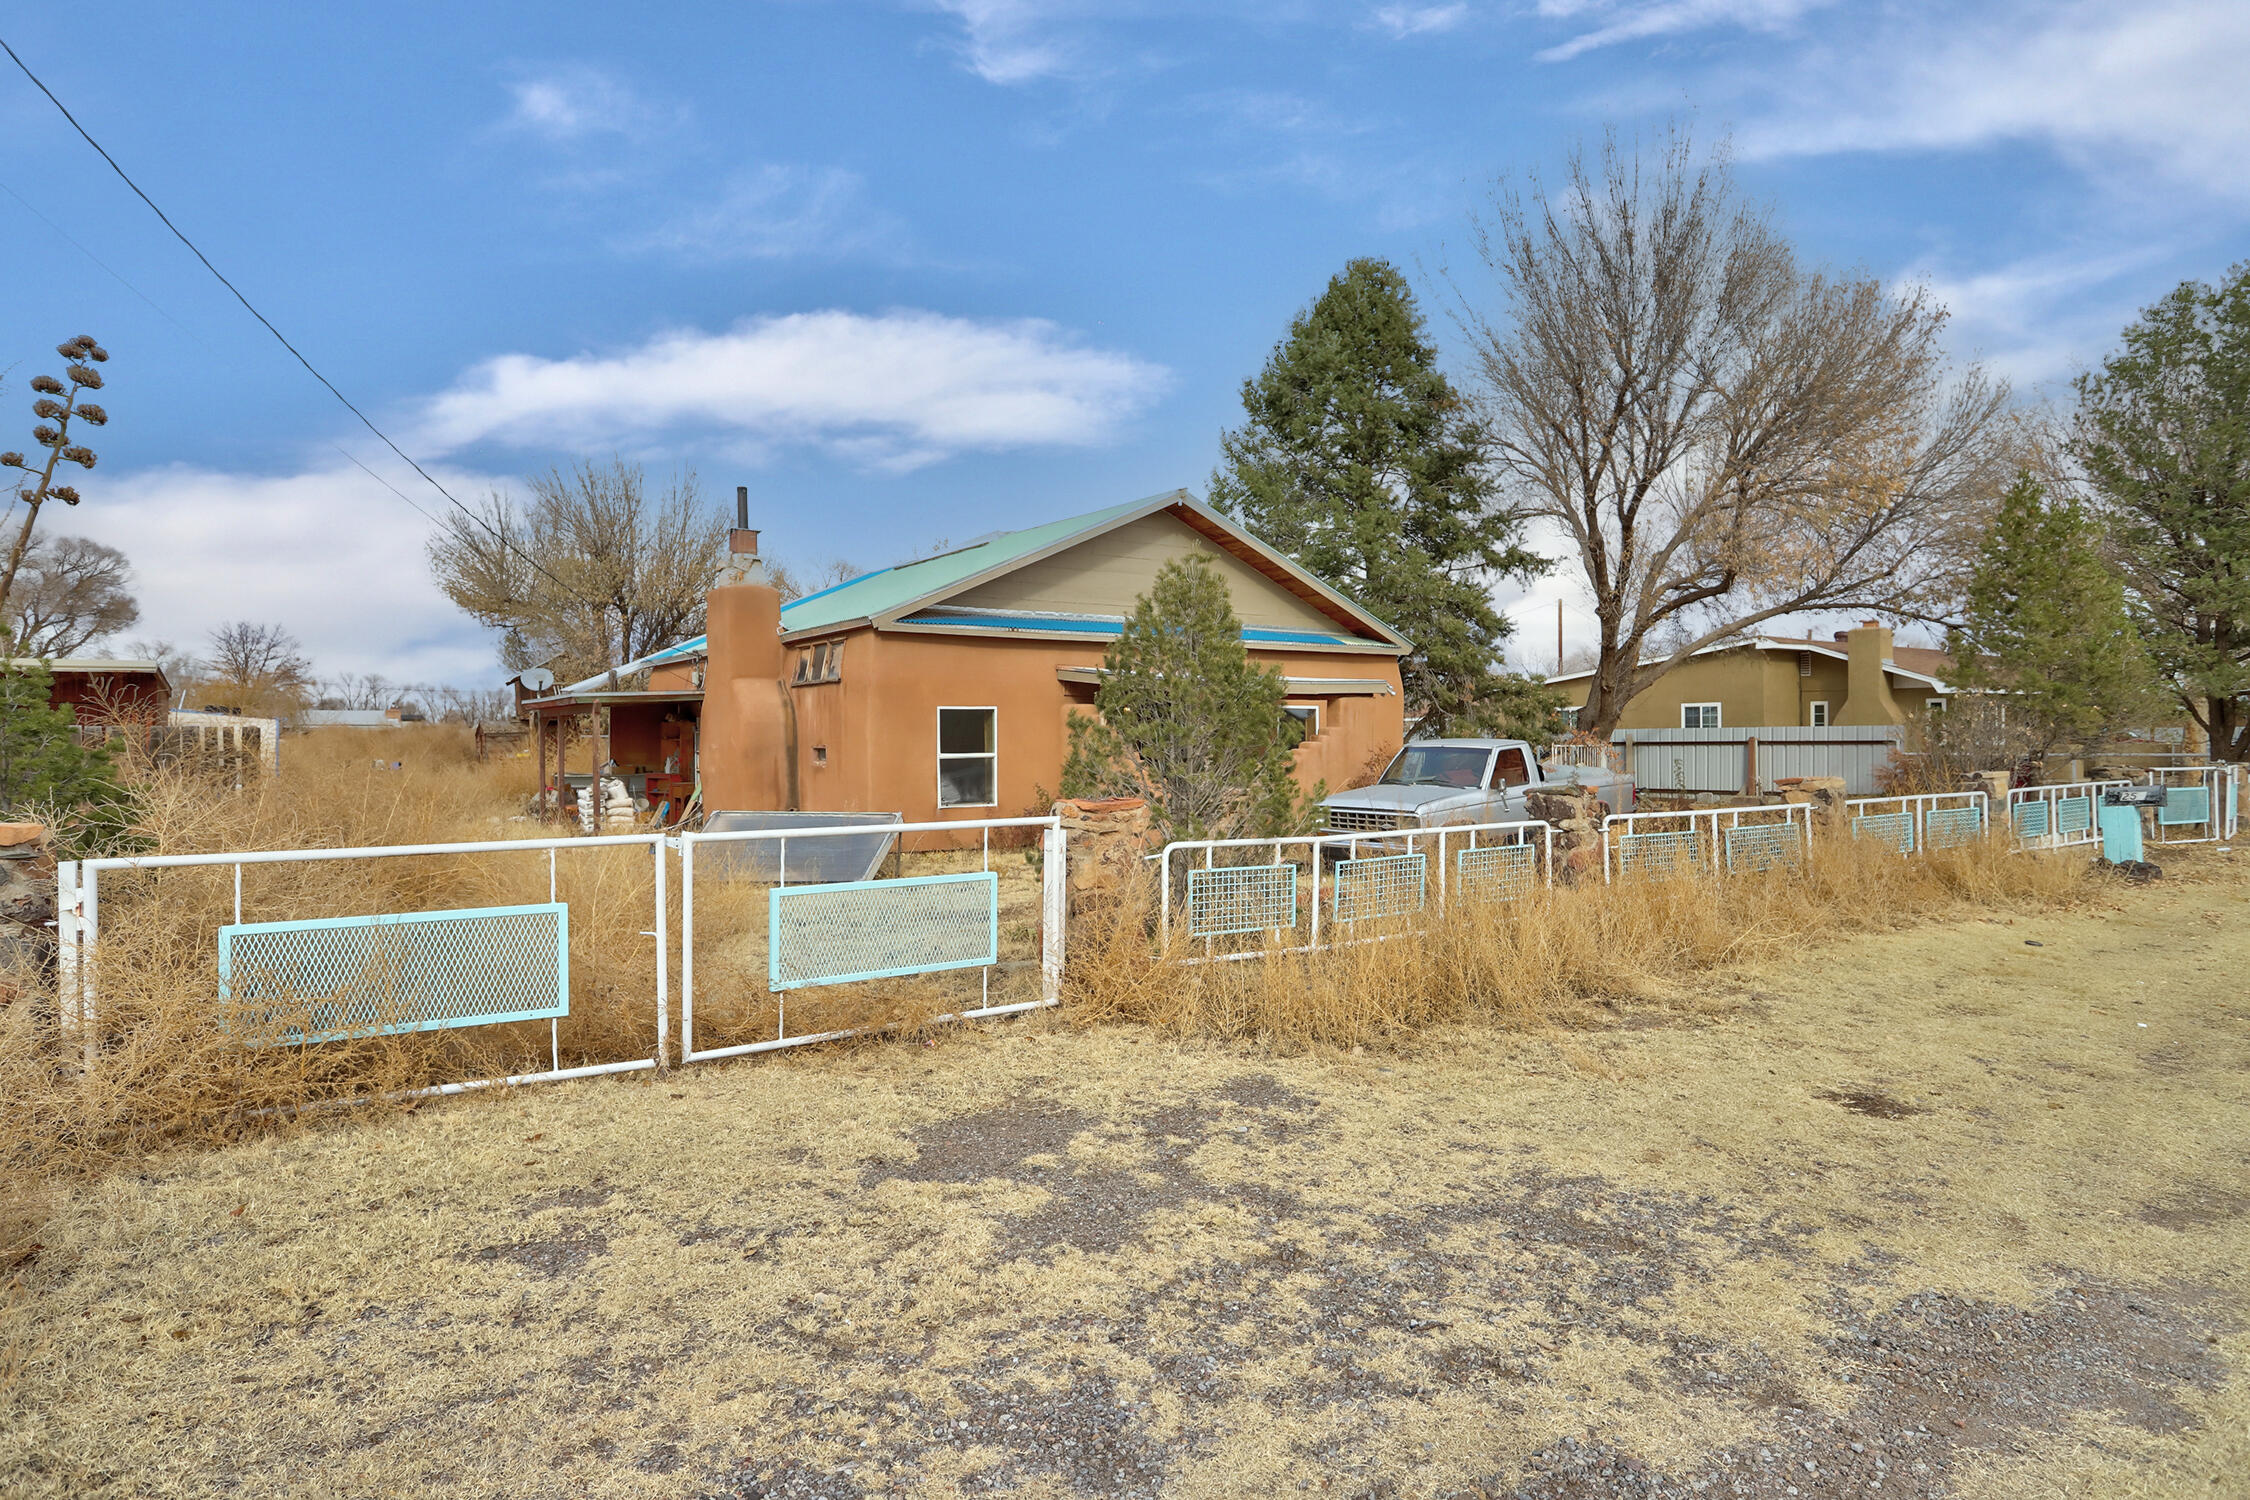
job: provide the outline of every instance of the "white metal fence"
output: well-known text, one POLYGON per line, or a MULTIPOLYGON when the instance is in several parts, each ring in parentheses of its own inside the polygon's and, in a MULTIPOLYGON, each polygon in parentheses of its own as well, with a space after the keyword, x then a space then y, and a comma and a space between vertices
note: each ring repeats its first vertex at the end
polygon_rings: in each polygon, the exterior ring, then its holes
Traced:
POLYGON ((954 1020, 1009 1014, 1059 1003, 1064 946, 1067 845, 1059 819, 1049 817, 927 823, 774 828, 681 834, 676 842, 681 862, 681 1060, 704 1061, 836 1040, 868 1029, 861 1025, 819 1025, 790 1034, 789 998, 794 993, 868 981, 971 971, 977 974, 976 999, 936 1018, 954 1020), (739 900, 746 893, 764 896, 764 927, 731 935, 736 944, 762 936, 765 982, 755 996, 744 996, 743 962, 730 965, 736 984, 728 999, 773 1005, 773 1036, 719 1046, 697 1046, 698 920, 719 899, 739 900), (975 849, 956 851, 977 868, 838 882, 788 879, 792 845, 802 868, 817 863, 811 856, 849 839, 856 848, 875 838, 917 835, 977 838, 975 849), (994 865, 993 833, 1038 832, 1037 889, 1036 954, 1010 962, 1004 955, 1001 882, 994 865), (1037 998, 993 1002, 992 979, 1004 966, 1018 970, 1036 963, 1037 998), (699 850, 707 867, 723 852, 755 855, 697 875, 699 850))
POLYGON ((1603 824, 1603 867, 1605 883, 1629 878, 1666 879, 1698 875, 1750 873, 1800 865, 1810 860, 1813 824, 1811 804, 1774 805, 1608 815, 1603 824))
POLYGON ((2099 807, 2107 790, 2131 786, 2126 781, 2083 781, 2012 789, 2008 795, 2008 829, 2019 849, 2054 849, 2101 843, 2099 807))
POLYGON ((232 921, 211 933, 222 1018, 244 1027, 246 1043, 312 1046, 345 1038, 548 1019, 550 1067, 505 1077, 445 1082, 420 1092, 446 1095, 479 1088, 646 1070, 663 1063, 668 1023, 667 875, 661 834, 603 837, 108 858, 60 863, 57 872, 59 1022, 90 1072, 99 1066, 104 1037, 101 897, 104 875, 213 867, 232 870, 232 921), (562 1066, 559 1021, 570 1013, 568 905, 562 901, 558 857, 644 846, 652 855, 651 940, 653 1048, 647 1057, 562 1066), (312 917, 293 915, 285 900, 245 900, 244 871, 269 866, 458 856, 496 859, 529 853, 546 855, 547 904, 312 917), (244 922, 252 909, 275 920, 244 922))
POLYGON ((1846 803, 1850 831, 1854 838, 1871 838, 1897 847, 1902 854, 1962 846, 1982 838, 1989 832, 1989 799, 1983 791, 1956 792, 1853 799, 1846 803))
POLYGON ((1511 900, 1552 884, 1552 826, 1536 819, 1357 834, 1325 834, 1262 839, 1173 841, 1160 853, 1160 942, 1168 955, 1177 943, 1201 946, 1186 961, 1231 960, 1331 946, 1369 934, 1360 924, 1383 918, 1410 918, 1457 901, 1511 900))
POLYGON ((2239 780, 2232 766, 2205 764, 2153 768, 2147 773, 2151 784, 2166 787, 2166 800, 2154 809, 2152 842, 2159 845, 2217 842, 2235 837, 2239 830, 2239 780))

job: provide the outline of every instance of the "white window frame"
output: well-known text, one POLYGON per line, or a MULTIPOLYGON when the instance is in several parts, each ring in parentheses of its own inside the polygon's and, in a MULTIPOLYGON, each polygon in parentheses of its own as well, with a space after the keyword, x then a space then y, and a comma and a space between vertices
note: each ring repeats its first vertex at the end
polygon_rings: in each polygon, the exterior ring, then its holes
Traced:
POLYGON ((1807 705, 1807 721, 1808 727, 1822 728, 1831 727, 1833 721, 1830 700, 1810 700, 1807 705))
POLYGON ((936 805, 941 812, 954 808, 986 808, 999 806, 999 784, 997 772, 998 739, 997 706, 984 705, 942 705, 937 708, 934 722, 936 750, 935 792, 936 805), (992 763, 991 787, 993 800, 980 803, 963 802, 949 803, 945 800, 943 771, 948 760, 984 759, 992 763), (993 749, 988 752, 947 752, 943 750, 942 717, 945 712, 979 712, 991 715, 993 749))
POLYGON ((1680 727, 1684 729, 1714 729, 1723 727, 1722 705, 1717 702, 1697 702, 1693 703, 1682 703, 1680 727), (1698 711, 1697 723, 1689 723, 1687 716, 1690 710, 1698 711), (1708 723, 1701 721, 1700 710, 1710 710, 1711 717, 1708 723))
POLYGON ((1318 736, 1321 731, 1322 707, 1319 703, 1306 704, 1284 702, 1283 711, 1293 717, 1298 717, 1308 726, 1303 740, 1310 740, 1318 736))
POLYGON ((1939 713, 1947 711, 1949 701, 1943 697, 1931 697, 1926 700, 1925 708, 1928 712, 1939 713))

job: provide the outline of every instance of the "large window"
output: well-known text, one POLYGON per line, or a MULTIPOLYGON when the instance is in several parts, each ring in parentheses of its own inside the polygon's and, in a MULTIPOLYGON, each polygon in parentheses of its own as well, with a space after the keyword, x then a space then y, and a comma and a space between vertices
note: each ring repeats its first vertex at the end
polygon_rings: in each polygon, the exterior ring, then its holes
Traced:
POLYGON ((1721 705, 1717 703, 1688 703, 1681 706, 1681 727, 1685 729, 1716 729, 1721 727, 1721 705))
POLYGON ((997 805, 996 750, 996 709, 988 707, 942 707, 938 709, 938 803, 940 807, 987 807, 997 805))

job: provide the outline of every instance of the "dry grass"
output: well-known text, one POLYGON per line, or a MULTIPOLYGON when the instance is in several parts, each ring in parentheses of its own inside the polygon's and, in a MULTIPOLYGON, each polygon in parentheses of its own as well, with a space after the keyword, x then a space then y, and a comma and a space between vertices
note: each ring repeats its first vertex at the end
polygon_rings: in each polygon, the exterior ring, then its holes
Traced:
POLYGON ((2085 851, 2017 856, 1996 840, 1904 859, 1869 842, 1823 840, 1810 867, 1762 875, 1557 887, 1518 903, 1457 907, 1432 929, 1310 953, 1273 952, 1259 959, 1181 967, 1153 961, 1146 938, 1149 901, 1144 891, 1074 938, 1070 967, 1070 1013, 1084 1020, 1137 1022, 1182 1035, 1343 1047, 1394 1043, 1432 1026, 1476 1022, 1519 1028, 1583 1023, 1593 1007, 1714 968, 1765 959, 1845 936, 1977 912, 2033 910, 2086 900, 2091 880, 2085 851))
POLYGON ((1606 1496, 1745 1493, 2156 1500, 2235 1493, 2250 1456, 2250 1006, 2250 869, 2212 854, 2180 857, 2165 882, 1804 943, 1782 935, 1742 962, 1635 981, 1571 1032, 1415 1022, 1392 1049, 1274 1048, 1045 1016, 773 1059, 463 1100, 155 1159, 72 1192, 29 1264, 0 1345, 20 1375, 0 1404, 0 1493, 24 1496, 813 1496, 1106 1493, 1606 1496))

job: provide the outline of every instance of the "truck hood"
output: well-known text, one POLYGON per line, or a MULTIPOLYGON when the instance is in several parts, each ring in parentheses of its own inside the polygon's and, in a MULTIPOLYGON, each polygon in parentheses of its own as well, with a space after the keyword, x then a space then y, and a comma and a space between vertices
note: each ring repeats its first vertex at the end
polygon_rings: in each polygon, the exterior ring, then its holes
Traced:
POLYGON ((1324 806, 1350 810, 1392 813, 1417 813, 1429 808, 1455 802, 1468 803, 1481 802, 1487 794, 1477 790, 1442 786, 1376 786, 1358 788, 1332 795, 1323 801, 1324 806))

